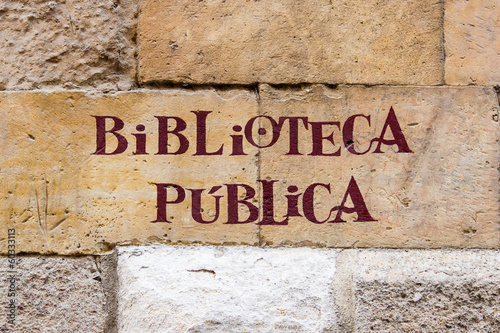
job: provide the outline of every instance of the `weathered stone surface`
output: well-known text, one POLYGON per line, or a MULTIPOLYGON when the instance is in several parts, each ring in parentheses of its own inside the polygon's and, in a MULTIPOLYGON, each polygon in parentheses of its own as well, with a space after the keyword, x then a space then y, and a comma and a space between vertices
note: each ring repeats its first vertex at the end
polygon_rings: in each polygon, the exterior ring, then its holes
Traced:
POLYGON ((53 1, 43 0, 29 0, 15 1, 8 0, 0 2, 0 29, 2 36, 0 40, 0 89, 26 90, 48 86, 63 86, 68 89, 83 86, 92 86, 104 90, 128 90, 133 84, 136 64, 134 57, 135 48, 133 40, 136 33, 136 22, 137 2, 133 0, 118 1, 108 0, 79 0, 73 1, 57 0, 53 1))
POLYGON ((185 331, 190 332, 291 332, 424 332, 497 332, 500 328, 499 300, 500 290, 500 252, 487 250, 377 250, 289 248, 154 246, 118 247, 118 274, 119 278, 118 305, 119 332, 135 332, 139 325, 143 332, 185 331))
POLYGON ((117 324, 117 313, 118 303, 117 298, 118 286, 117 263, 117 253, 115 249, 111 255, 102 255, 94 257, 99 271, 103 287, 103 290, 106 302, 104 306, 104 311, 106 315, 106 319, 103 332, 108 333, 118 333, 117 324))
POLYGON ((306 248, 267 249, 252 247, 220 247, 150 246, 146 247, 118 247, 119 305, 118 323, 120 332, 137 332, 137 327, 141 327, 141 332, 306 332, 332 331, 336 325, 331 286, 335 272, 335 258, 338 251, 306 248))
MULTIPOLYGON (((289 125, 288 120, 281 130, 281 137, 273 147, 260 149, 261 179, 278 180, 274 185, 274 215, 277 222, 283 221, 288 212, 286 195, 291 195, 286 188, 296 185, 300 194, 297 213, 303 216, 291 216, 287 225, 261 225, 261 244, 274 245, 301 245, 355 247, 401 247, 434 248, 441 247, 498 248, 500 243, 498 182, 499 176, 499 142, 498 107, 494 90, 489 88, 465 87, 408 88, 400 87, 340 87, 334 90, 324 86, 307 86, 293 91, 262 85, 260 92, 261 113, 276 119, 287 116, 308 117, 309 122, 339 122, 339 128, 329 124, 318 137, 326 137, 333 132, 334 145, 326 139, 322 140, 325 154, 339 151, 340 156, 312 156, 312 123, 307 131, 300 121, 298 127, 298 152, 304 155, 290 155, 289 125), (412 153, 398 153, 400 146, 381 144, 381 153, 375 153, 378 143, 370 140, 380 137, 392 106, 400 129, 388 127, 385 139, 392 140, 396 132, 402 134, 412 153), (346 223, 329 223, 339 220, 333 207, 340 207, 346 197, 344 207, 354 208, 353 192, 346 195, 353 176, 364 204, 374 221, 365 218, 358 222, 360 214, 343 212, 340 217, 346 223), (370 127, 366 118, 355 118, 352 142, 343 142, 347 120, 354 114, 370 116, 370 127), (313 199, 305 200, 305 189, 314 183, 330 184, 331 195, 325 187, 317 187, 313 199), (306 217, 304 202, 313 203, 313 213, 319 223, 312 223, 313 218, 306 217), (351 154, 346 147, 352 143, 356 152, 370 151, 363 155, 351 154)), ((269 120, 262 119, 262 124, 271 133, 269 120)), ((270 138, 262 138, 262 145, 268 144, 270 138)), ((362 207, 360 200, 356 199, 357 207, 362 207)))
MULTIPOLYGON (((0 133, 3 160, 0 166, 0 213, 8 228, 15 228, 21 240, 19 251, 47 253, 99 253, 109 250, 114 244, 177 243, 296 245, 352 247, 450 247, 497 248, 500 244, 498 177, 499 130, 497 98, 493 89, 476 87, 405 88, 401 87, 341 87, 334 89, 317 85, 287 91, 261 85, 259 104, 255 92, 244 90, 194 90, 142 91, 104 95, 87 95, 82 92, 5 92, 0 95, 0 117, 6 121, 0 133), (96 120, 97 116, 115 116, 125 121, 124 129, 117 130, 129 143, 124 153, 113 155, 96 155, 96 120), (187 122, 183 132, 190 144, 186 152, 178 155, 158 155, 159 121, 155 116, 174 116, 187 122), (258 114, 274 118, 308 116, 308 130, 298 123, 297 149, 302 155, 292 155, 288 121, 284 121, 277 144, 265 148, 270 133, 269 120, 261 116, 252 128, 250 119, 258 114), (156 183, 180 185, 186 194, 181 203, 167 205, 163 218, 173 223, 149 223, 158 219, 164 199, 158 198, 156 183), (374 153, 379 144, 370 140, 381 136, 392 106, 396 123, 386 128, 385 140, 392 140, 394 134, 402 135, 411 153, 397 152, 401 148, 389 142, 380 145, 381 153, 374 153), (366 118, 355 118, 352 138, 355 151, 360 152, 371 147, 366 155, 354 155, 345 137, 347 120, 354 114, 370 116, 370 127, 366 118), (203 129, 207 129, 207 151, 213 153, 222 147, 222 155, 196 155, 203 129), (145 125, 147 155, 137 154, 135 135, 141 134, 140 124, 145 125), (322 134, 311 135, 319 121, 338 121, 340 129, 330 125, 324 126, 322 134), (298 187, 297 213, 286 197, 294 184, 298 187), (331 184, 330 193, 320 185, 308 200, 304 192, 313 183, 331 184), (340 156, 310 156, 320 141, 326 154, 339 150, 340 156), (188 189, 204 189, 199 209, 193 205, 193 192, 188 189), (354 204, 365 207, 371 219, 348 211, 354 204), (197 122, 195 112, 208 111, 206 128, 197 122), (216 216, 218 196, 220 213, 214 223, 196 222, 195 212, 208 222, 216 216), (288 225, 264 225, 274 220, 280 223, 288 212, 291 216, 288 225), (352 180, 359 188, 361 200, 354 198, 352 180), (235 147, 239 137, 242 141, 243 156, 235 147), (268 134, 257 134, 259 120, 268 134), (230 186, 238 186, 231 202, 230 186), (252 146, 248 138, 254 138, 261 149, 252 146), (250 215, 248 207, 254 205, 258 213, 250 215), (325 139, 333 131, 334 144, 325 139), (243 183, 255 189, 255 195, 245 188, 243 183), (342 215, 330 210, 342 206, 342 215), (267 193, 273 179, 273 195, 267 193), (327 220, 347 223, 322 223, 327 220)), ((160 144, 172 153, 179 148, 178 137, 169 133, 169 142, 160 144)), ((107 133, 105 153, 111 154, 117 145, 116 135, 107 133)), ((180 190, 169 187, 167 201, 175 200, 180 190)), ((118 124, 107 118, 106 131, 118 124)), ((168 131, 175 131, 176 124, 170 118, 168 131)), ((7 242, 2 242, 0 250, 6 254, 7 242)))
MULTIPOLYGON (((196 223, 191 216, 191 196, 187 188, 211 189, 215 186, 222 186, 215 195, 224 196, 226 183, 245 183, 257 189, 257 149, 245 146, 246 155, 230 156, 232 125, 241 124, 258 113, 255 93, 244 90, 225 91, 201 90, 170 90, 166 91, 141 91, 103 95, 87 95, 82 92, 5 92, 0 94, 0 118, 5 121, 0 133, 2 156, 0 167, 0 216, 8 228, 15 228, 19 242, 18 251, 48 253, 98 253, 109 250, 114 243, 185 242, 197 242, 217 244, 258 244, 258 226, 254 224, 228 225, 226 197, 221 198, 220 218, 213 224, 196 223), (177 116, 189 123, 184 133, 191 143, 187 152, 181 155, 158 155, 158 120, 154 116, 177 116), (125 127, 119 131, 130 143, 125 153, 114 155, 96 155, 96 119, 92 116, 115 116, 123 120, 125 127), (154 183, 174 183, 186 188, 186 198, 182 203, 166 208, 167 218, 173 223, 149 223, 157 218, 157 189, 154 183), (224 155, 195 156, 196 128, 194 110, 214 111, 207 118, 207 151, 214 152, 224 143, 224 155), (136 155, 135 138, 130 133, 139 133, 136 127, 143 123, 147 137, 147 155, 136 155)), ((203 218, 209 220, 215 215, 213 198, 207 195, 202 198, 203 218)), ((117 139, 108 132, 105 153, 111 153, 117 146, 117 139)), ((168 144, 171 153, 179 147, 178 139, 171 134, 168 144)), ((177 193, 172 187, 168 192, 168 201, 176 200, 177 193)), ((7 253, 7 242, 0 242, 1 253, 7 253)), ((240 207, 240 219, 245 218, 244 205, 240 207)), ((108 119, 106 129, 111 130, 114 121, 108 119)), ((175 124, 171 119, 168 130, 174 130, 175 124)))
POLYGON ((102 285, 100 281, 101 275, 93 258, 89 257, 75 257, 29 256, 17 256, 16 275, 16 294, 14 298, 7 295, 11 282, 6 280, 12 273, 6 272, 9 270, 7 258, 2 256, 0 270, 2 295, 1 300, 2 315, 0 321, 0 330, 10 332, 99 332, 103 332, 106 316, 104 309, 105 299, 102 285), (15 299, 16 308, 14 326, 7 323, 7 306, 11 299, 15 299))
POLYGON ((442 5, 440 1, 419 0, 405 1, 386 1, 364 0, 346 2, 326 0, 319 1, 219 1, 170 1, 152 0, 142 1, 139 22, 139 78, 142 82, 159 81, 169 81, 193 83, 297 83, 302 82, 327 83, 410 84, 433 85, 442 83, 441 17, 442 5))
POLYGON ((498 332, 500 328, 500 268, 500 253, 496 251, 405 251, 383 250, 381 251, 348 251, 343 253, 352 262, 358 262, 357 266, 351 265, 354 286, 355 332, 361 332, 490 332, 498 332))
POLYGON ((445 0, 445 7, 444 23, 445 51, 446 56, 445 65, 445 80, 448 85, 500 85, 500 3, 495 0, 445 0))

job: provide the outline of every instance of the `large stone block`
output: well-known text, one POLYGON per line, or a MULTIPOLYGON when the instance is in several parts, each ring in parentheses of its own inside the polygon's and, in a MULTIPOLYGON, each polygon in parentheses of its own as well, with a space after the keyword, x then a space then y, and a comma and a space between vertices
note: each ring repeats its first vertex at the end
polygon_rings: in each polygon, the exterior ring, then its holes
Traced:
POLYGON ((337 325, 333 295, 330 291, 336 271, 334 262, 338 251, 304 248, 265 249, 254 247, 221 247, 152 246, 148 247, 118 247, 118 274, 119 278, 118 309, 119 332, 137 332, 137 326, 144 332, 323 332, 335 331, 337 325))
MULTIPOLYGON (((87 95, 82 92, 7 92, 0 94, 0 117, 6 121, 0 133, 3 160, 0 165, 0 213, 8 228, 15 228, 22 252, 61 253, 99 253, 110 250, 114 244, 176 243, 294 245, 346 247, 384 247, 431 248, 446 247, 496 248, 500 244, 498 177, 499 130, 496 94, 493 89, 476 87, 405 88, 401 87, 341 87, 334 89, 319 85, 284 90, 261 85, 259 96, 248 90, 150 90, 104 95, 87 95), (275 135, 275 144, 268 142, 275 135)), ((1 242, 0 250, 6 254, 7 242, 1 242)))
MULTIPOLYGON (((257 188, 257 148, 245 146, 247 155, 231 156, 231 136, 227 133, 234 124, 242 124, 257 114, 256 94, 244 90, 226 91, 199 90, 195 91, 170 90, 166 91, 142 91, 104 95, 87 95, 82 92, 58 92, 46 93, 6 92, 0 94, 0 118, 5 121, 0 133, 2 156, 0 167, 0 215, 8 228, 15 228, 18 241, 18 251, 49 253, 98 253, 109 250, 115 243, 182 242, 196 242, 218 244, 258 244, 258 226, 254 224, 234 225, 225 223, 228 219, 226 188, 223 184, 242 183, 257 188), (193 218, 190 189, 205 189, 201 207, 213 207, 214 198, 206 193, 213 189, 213 196, 222 196, 219 219, 212 224, 197 223, 193 218), (207 115, 206 127, 199 123, 206 131, 208 153, 215 152, 224 144, 224 156, 216 155, 192 156, 198 152, 195 147, 202 134, 197 134, 195 110, 214 111, 207 115), (119 147, 116 135, 107 132, 104 150, 98 143, 98 119, 104 119, 106 131, 111 131, 113 127, 128 143, 128 148, 121 154, 103 155, 96 152, 111 154, 119 147), (180 140, 173 134, 168 135, 168 141, 159 141, 159 134, 182 129, 182 120, 187 121, 186 129, 182 131, 189 143, 185 154, 171 155, 180 148, 180 140), (146 147, 136 146, 136 140, 132 133, 146 135, 146 147), (181 189, 165 188, 162 183, 184 186, 185 200, 181 200, 181 189), (182 203, 169 205, 162 212, 161 205, 178 199, 182 203), (120 118, 123 122, 122 130, 118 121, 103 116, 120 118), (158 193, 166 195, 169 199, 157 200, 158 193), (154 117, 175 116, 179 119, 159 118, 154 117), (160 122, 166 126, 159 130, 160 122)), ((197 210, 203 220, 210 221, 217 215, 215 209, 197 210)), ((239 219, 245 218, 245 206, 240 205, 239 219)), ((7 252, 7 242, 0 242, 2 254, 7 252)))
POLYGON ((2 277, 0 285, 2 292, 1 304, 2 314, 0 324, 0 331, 13 332, 66 332, 103 332, 107 315, 105 311, 105 297, 101 279, 102 274, 92 257, 55 257, 25 256, 17 256, 15 265, 10 269, 6 256, 1 258, 0 276, 2 277), (14 324, 8 322, 7 314, 11 314, 9 306, 14 299, 15 315, 14 324), (9 295, 11 288, 15 290, 15 295, 9 295), (15 275, 15 280, 11 280, 11 275, 15 275))
POLYGON ((432 251, 426 250, 400 251, 388 250, 368 251, 347 251, 342 254, 346 257, 337 259, 358 264, 345 266, 350 272, 354 286, 353 301, 355 332, 497 332, 500 328, 500 284, 500 253, 496 251, 432 251))
POLYGON ((442 83, 442 60, 441 1, 420 0, 404 1, 392 0, 388 1, 362 0, 345 2, 336 0, 308 1, 230 1, 170 1, 153 0, 142 2, 139 23, 139 78, 141 82, 164 81, 195 83, 298 83, 302 82, 327 83, 406 84, 433 85, 442 83))
MULTIPOLYGON (((280 117, 307 117, 308 128, 299 120, 285 120, 275 145, 260 150, 261 178, 273 183, 274 196, 269 195, 267 207, 261 209, 275 215, 273 220, 287 225, 261 225, 261 243, 269 245, 302 245, 352 247, 401 247, 432 248, 443 247, 498 248, 500 241, 499 214, 499 141, 498 106, 494 90, 488 88, 412 87, 341 87, 334 89, 323 86, 310 86, 291 90, 262 85, 260 91, 261 114, 278 122, 280 117)), ((261 123, 268 133, 261 136, 261 146, 268 145, 272 139, 271 120, 261 117, 261 123)))
POLYGON ((7 0, 0 3, 0 29, 2 36, 0 43, 0 89, 17 90, 25 90, 49 86, 63 86, 67 88, 82 86, 92 86, 107 90, 128 90, 134 82, 136 63, 134 58, 135 46, 133 41, 136 33, 136 20, 137 4, 136 0, 115 1, 111 0, 83 0, 67 1, 29 0, 15 1, 7 0))
POLYGON ((446 56, 445 65, 445 78, 446 84, 455 85, 500 85, 500 3, 495 0, 445 0, 444 26, 445 52, 446 56))
POLYGON ((498 250, 347 250, 300 248, 279 248, 183 246, 118 247, 118 320, 120 332, 135 332, 139 325, 143 332, 276 332, 442 332, 497 332, 500 328, 499 302, 500 254, 498 250))

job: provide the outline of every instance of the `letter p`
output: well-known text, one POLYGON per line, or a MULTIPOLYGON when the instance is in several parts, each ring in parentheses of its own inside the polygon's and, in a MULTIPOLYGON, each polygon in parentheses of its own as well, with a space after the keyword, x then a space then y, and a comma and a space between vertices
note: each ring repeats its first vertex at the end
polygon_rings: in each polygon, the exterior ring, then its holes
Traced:
POLYGON ((151 223, 163 222, 172 223, 172 222, 167 220, 167 216, 166 207, 167 204, 176 204, 182 202, 185 198, 185 190, 180 186, 175 184, 169 183, 154 183, 157 188, 157 217, 155 221, 151 221, 151 223), (167 187, 174 187, 177 191, 177 198, 171 201, 167 201, 167 187))

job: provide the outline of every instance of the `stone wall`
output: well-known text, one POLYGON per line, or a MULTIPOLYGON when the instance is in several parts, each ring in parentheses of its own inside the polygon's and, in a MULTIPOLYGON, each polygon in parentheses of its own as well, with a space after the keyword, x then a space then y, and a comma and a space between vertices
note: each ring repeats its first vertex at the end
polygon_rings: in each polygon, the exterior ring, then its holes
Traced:
POLYGON ((500 143, 498 88, 500 84, 500 5, 495 0, 315 1, 204 0, 200 1, 120 0, 0 1, 0 147, 0 200, 1 302, 0 331, 18 332, 500 332, 500 143))

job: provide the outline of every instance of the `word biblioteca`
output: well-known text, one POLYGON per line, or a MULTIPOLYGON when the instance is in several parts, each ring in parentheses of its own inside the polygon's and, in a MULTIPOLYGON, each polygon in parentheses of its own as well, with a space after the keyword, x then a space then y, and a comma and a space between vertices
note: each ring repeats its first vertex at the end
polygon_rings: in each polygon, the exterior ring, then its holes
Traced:
MULTIPOLYGON (((344 147, 350 153, 356 155, 363 155, 371 151, 374 145, 373 153, 384 153, 383 146, 397 146, 397 153, 412 153, 394 111, 391 106, 379 136, 370 140, 369 147, 363 150, 356 146, 355 126, 357 122, 365 122, 364 126, 371 126, 371 115, 355 114, 347 118, 343 124, 338 121, 310 121, 308 117, 280 117, 276 120, 272 117, 263 115, 250 118, 243 127, 235 124, 232 129, 236 134, 230 135, 232 140, 229 156, 245 155, 245 141, 249 144, 260 149, 270 148, 276 144, 282 134, 285 123, 288 123, 288 151, 284 155, 304 155, 299 149, 299 127, 310 131, 311 151, 306 155, 313 156, 341 156, 341 148, 331 152, 331 147, 336 145, 334 139, 335 130, 325 133, 328 125, 340 131, 344 147), (261 124, 268 121, 267 126, 261 124), (387 138, 391 134, 393 138, 387 138), (264 137, 269 140, 262 140, 264 137)), ((118 155, 126 152, 130 145, 130 141, 135 141, 134 155, 148 155, 146 127, 141 123, 136 126, 137 133, 131 133, 132 138, 121 132, 125 126, 124 121, 116 116, 93 116, 96 121, 96 150, 93 155, 118 155), (109 147, 107 138, 112 134, 116 139, 113 147, 109 147), (111 122, 111 128, 106 127, 111 122)), ((158 123, 157 141, 158 145, 155 155, 185 155, 193 144, 184 132, 189 124, 184 119, 174 116, 155 116, 158 123)), ((208 146, 208 127, 207 120, 212 111, 191 111, 195 117, 196 136, 194 141, 195 151, 191 156, 223 155, 226 150, 225 144, 221 144, 216 148, 209 151, 208 146)))

